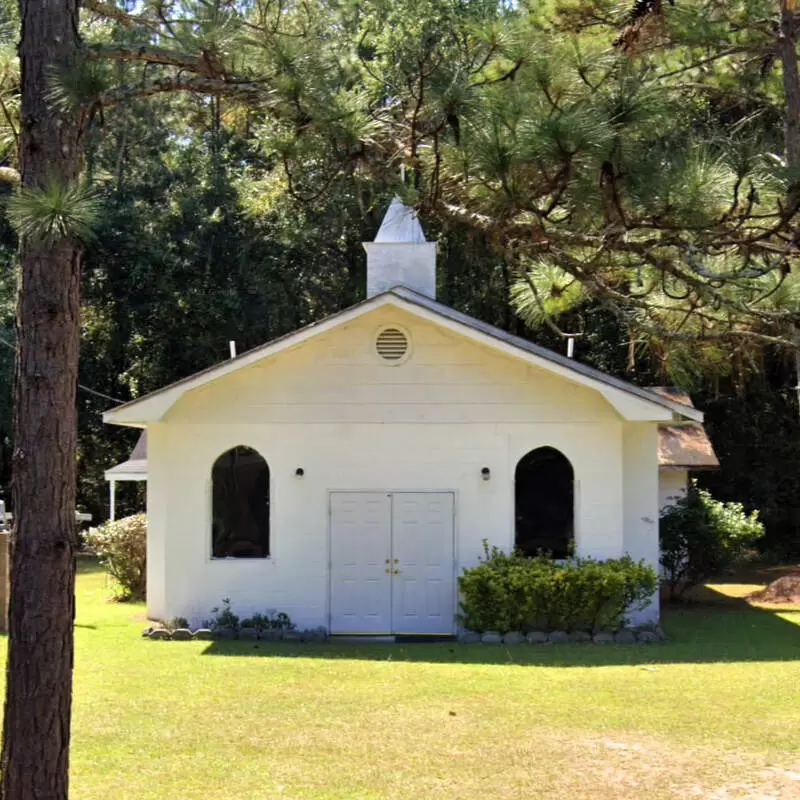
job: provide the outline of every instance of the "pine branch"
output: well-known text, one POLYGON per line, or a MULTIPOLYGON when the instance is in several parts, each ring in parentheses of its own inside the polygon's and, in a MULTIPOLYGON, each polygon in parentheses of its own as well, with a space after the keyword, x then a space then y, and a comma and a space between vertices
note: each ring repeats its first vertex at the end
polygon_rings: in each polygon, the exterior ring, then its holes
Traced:
MULTIPOLYGON (((717 276, 693 271, 683 266, 681 257, 675 258, 675 251, 681 254, 689 251, 691 243, 676 231, 669 237, 661 236, 641 241, 630 241, 557 230, 545 230, 530 220, 520 219, 499 220, 442 201, 439 206, 445 214, 479 230, 499 234, 504 238, 525 241, 535 251, 546 254, 564 270, 579 280, 598 296, 604 296, 628 307, 647 311, 651 304, 645 298, 653 289, 635 296, 618 291, 601 276, 603 258, 613 252, 627 254, 671 277, 693 295, 707 298, 722 307, 767 325, 784 324, 797 319, 797 314, 790 312, 773 312, 755 308, 750 304, 729 297, 715 285, 717 276), (588 261, 576 259, 567 251, 571 248, 590 249, 595 253, 588 261)), ((730 241, 722 237, 716 244, 719 248, 737 247, 747 244, 751 252, 762 252, 749 241, 743 242, 730 241)), ((735 284, 729 274, 719 279, 718 283, 724 286, 735 284)), ((774 252, 768 246, 763 252, 774 252)))
POLYGON ((139 26, 144 26, 149 28, 156 29, 157 25, 152 21, 140 16, 127 13, 112 3, 101 0, 83 0, 82 7, 87 10, 106 18, 118 22, 127 28, 139 26))
POLYGON ((220 70, 207 58, 201 56, 185 54, 172 49, 159 47, 147 44, 135 45, 120 45, 94 44, 86 47, 85 54, 88 59, 95 60, 103 59, 130 62, 144 62, 150 64, 175 67, 203 76, 217 78, 226 74, 224 70, 220 70))
POLYGON ((181 76, 158 78, 143 82, 121 86, 103 93, 96 98, 96 103, 103 107, 111 107, 133 99, 154 96, 159 94, 186 91, 209 95, 234 95, 255 98, 271 94, 271 90, 260 84, 242 81, 225 80, 200 76, 181 76))
POLYGON ((514 81, 519 70, 523 67, 525 60, 519 57, 515 62, 511 68, 498 77, 474 82, 471 86, 478 87, 489 85, 502 83, 509 80, 514 81))
POLYGON ((663 73, 655 73, 650 80, 652 82, 664 80, 689 71, 694 70, 728 57, 738 55, 749 53, 755 54, 760 52, 752 47, 739 46, 725 49, 712 55, 696 60, 689 64, 663 73))
MULTIPOLYGON (((643 332, 666 340, 690 342, 715 341, 752 341, 758 343, 776 345, 783 347, 797 347, 796 343, 788 336, 773 335, 749 328, 743 328, 712 331, 704 329, 698 334, 676 332, 639 318, 632 321, 630 309, 637 309, 649 317, 655 309, 652 304, 643 299, 629 296, 615 289, 597 275, 583 270, 576 261, 562 253, 562 267, 587 286, 597 299, 619 319, 643 332)), ((781 325, 796 321, 797 315, 789 311, 767 321, 771 323, 781 325)), ((705 317, 706 322, 711 325, 718 321, 705 317)), ((693 309, 694 316, 698 316, 698 309, 693 309)), ((661 309, 669 312, 673 309, 661 309)))

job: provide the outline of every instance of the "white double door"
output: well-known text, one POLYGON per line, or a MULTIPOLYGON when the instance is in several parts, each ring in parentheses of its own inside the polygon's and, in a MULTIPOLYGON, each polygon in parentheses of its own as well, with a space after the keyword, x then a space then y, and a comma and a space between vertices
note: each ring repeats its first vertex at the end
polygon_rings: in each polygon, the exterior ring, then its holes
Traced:
POLYGON ((454 553, 454 495, 448 492, 331 492, 330 500, 331 607, 331 633, 368 634, 452 634, 454 629, 455 606, 454 553))

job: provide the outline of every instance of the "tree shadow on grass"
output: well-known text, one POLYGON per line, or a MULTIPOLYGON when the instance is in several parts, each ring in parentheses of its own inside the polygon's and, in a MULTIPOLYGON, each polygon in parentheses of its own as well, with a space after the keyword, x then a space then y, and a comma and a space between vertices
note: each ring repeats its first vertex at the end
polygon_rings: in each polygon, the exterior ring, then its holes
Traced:
POLYGON ((96 556, 84 553, 80 553, 75 556, 76 575, 86 575, 100 573, 105 571, 96 556))
POLYGON ((465 645, 454 642, 419 643, 337 642, 335 638, 325 643, 214 641, 203 651, 205 655, 274 658, 298 657, 305 658, 469 664, 501 664, 505 665, 582 667, 663 663, 694 663, 784 661, 800 660, 800 609, 792 610, 785 619, 778 611, 752 606, 744 600, 728 597, 718 592, 716 601, 664 607, 662 619, 667 638, 666 643, 650 645, 465 645))

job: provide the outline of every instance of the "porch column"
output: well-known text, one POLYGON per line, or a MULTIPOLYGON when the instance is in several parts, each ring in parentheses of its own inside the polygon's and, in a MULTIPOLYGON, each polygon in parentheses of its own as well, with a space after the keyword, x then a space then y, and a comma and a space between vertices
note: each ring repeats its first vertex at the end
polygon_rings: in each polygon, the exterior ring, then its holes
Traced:
POLYGON ((115 504, 116 484, 116 480, 112 479, 110 481, 110 520, 113 521, 115 520, 115 504))

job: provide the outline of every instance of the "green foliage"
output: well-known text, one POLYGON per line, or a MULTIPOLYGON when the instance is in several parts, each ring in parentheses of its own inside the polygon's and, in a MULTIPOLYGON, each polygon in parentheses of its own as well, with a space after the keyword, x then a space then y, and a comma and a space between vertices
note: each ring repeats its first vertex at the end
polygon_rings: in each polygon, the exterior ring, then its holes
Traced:
POLYGON ((546 557, 528 558, 517 553, 507 554, 495 547, 490 550, 484 540, 484 557, 476 567, 466 568, 459 580, 461 599, 460 622, 469 630, 481 631, 586 630, 615 630, 623 625, 626 613, 647 607, 657 586, 655 571, 643 561, 636 563, 629 557, 600 561, 589 558, 574 558, 559 563, 546 557))
MULTIPOLYGON (((761 0, 661 4, 657 44, 622 54, 611 45, 629 13, 629 3, 558 0, 544 4, 418 0, 287 4, 180 0, 165 17, 151 2, 125 6, 135 18, 121 20, 84 9, 82 27, 88 58, 52 73, 50 100, 86 113, 86 173, 103 198, 83 267, 81 382, 114 398, 131 399, 221 360, 231 338, 244 350, 339 310, 364 296, 364 257, 360 242, 372 237, 395 190, 422 206, 426 235, 439 243, 437 296, 448 305, 563 352, 564 343, 545 323, 552 319, 565 331, 578 331, 576 358, 642 384, 693 381, 723 463, 720 473, 701 478, 721 496, 761 508, 770 549, 783 555, 800 552, 800 518, 794 498, 800 486, 793 370, 784 368, 757 397, 741 398, 741 386, 718 376, 765 372, 784 356, 724 339, 725 329, 743 327, 783 336, 785 330, 773 316, 747 317, 753 309, 781 312, 800 308, 800 270, 783 271, 778 253, 795 251, 768 237, 794 176, 783 155, 784 99, 774 60, 776 4, 761 0), (156 45, 231 86, 243 78, 266 88, 257 100, 233 94, 170 93, 139 100, 137 88, 190 70, 136 60, 138 47, 156 45), (132 90, 120 104, 97 101, 121 86, 132 90), (127 48, 128 60, 95 57, 117 45, 127 48), (704 332, 721 337, 698 345, 692 338, 704 332), (668 341, 661 333, 685 335, 688 341, 668 341)), ((103 469, 127 456, 134 440, 130 432, 103 426, 99 414, 115 402, 79 392, 79 502, 99 520, 108 511, 103 469)), ((0 156, 14 166, 19 106, 16 3, 0 5, 0 156)), ((0 201, 0 335, 13 344, 14 235, 8 226, 4 188, 0 201)), ((0 492, 10 481, 12 349, 0 344, 0 492)), ((71 228, 63 203, 37 203, 24 219, 47 231, 71 228)), ((142 507, 133 484, 120 489, 119 504, 127 512, 142 507)))
POLYGON ((188 620, 184 617, 176 617, 171 620, 166 625, 167 629, 171 631, 179 629, 186 629, 190 628, 188 620))
POLYGON ((121 601, 135 601, 144 599, 146 590, 146 550, 147 518, 143 513, 110 522, 89 530, 84 534, 87 545, 98 554, 101 562, 118 584, 117 598, 121 601))
POLYGON ((243 628, 254 628, 259 631, 290 631, 295 629, 295 625, 286 613, 269 610, 264 613, 257 613, 243 619, 233 612, 230 597, 222 598, 221 605, 212 609, 213 618, 204 622, 204 626, 213 630, 226 629, 237 631, 243 628))
POLYGON ((19 80, 19 61, 14 44, 15 27, 2 21, 3 15, 0 10, 0 157, 5 165, 9 162, 16 162, 17 158, 20 94, 18 90, 19 80))
POLYGON ((523 269, 521 277, 512 285, 510 300, 513 308, 529 327, 536 329, 541 327, 550 319, 561 317, 585 302, 587 298, 585 289, 582 284, 573 277, 556 266, 541 262, 537 262, 523 269))
POLYGON ((708 491, 700 488, 693 482, 686 496, 662 510, 659 527, 660 535, 661 563, 672 598, 677 598, 689 588, 709 578, 723 573, 749 552, 764 535, 764 525, 759 521, 757 510, 747 514, 741 503, 732 502, 726 503, 714 499, 708 491))
POLYGON ((245 628, 247 627, 254 628, 259 631, 290 631, 295 629, 295 625, 287 614, 283 612, 268 611, 264 613, 258 613, 241 621, 241 627, 245 628))
POLYGON ((221 605, 211 609, 211 613, 215 616, 209 621, 204 622, 204 627, 208 627, 212 629, 229 629, 237 632, 241 626, 240 617, 232 611, 231 602, 230 598, 226 597, 221 600, 221 605))
POLYGON ((100 197, 95 190, 85 185, 67 184, 49 180, 43 188, 22 188, 10 202, 8 208, 8 218, 14 226, 19 236, 46 243, 54 243, 62 238, 84 243, 93 239, 93 230, 102 206, 100 197))
POLYGON ((795 386, 797 382, 793 361, 774 353, 766 353, 754 368, 759 370, 742 386, 712 386, 695 396, 695 403, 705 411, 705 426, 711 437, 720 462, 720 469, 698 474, 698 484, 722 501, 742 501, 747 510, 757 508, 765 529, 765 536, 757 542, 758 550, 769 559, 790 563, 800 558, 800 505, 796 500, 800 492, 800 423, 795 386))
POLYGON ((111 70, 107 63, 97 60, 89 60, 81 56, 68 65, 64 65, 57 69, 51 69, 49 75, 49 89, 46 95, 47 102, 64 113, 78 112, 83 108, 91 107, 98 97, 109 87, 111 70))

